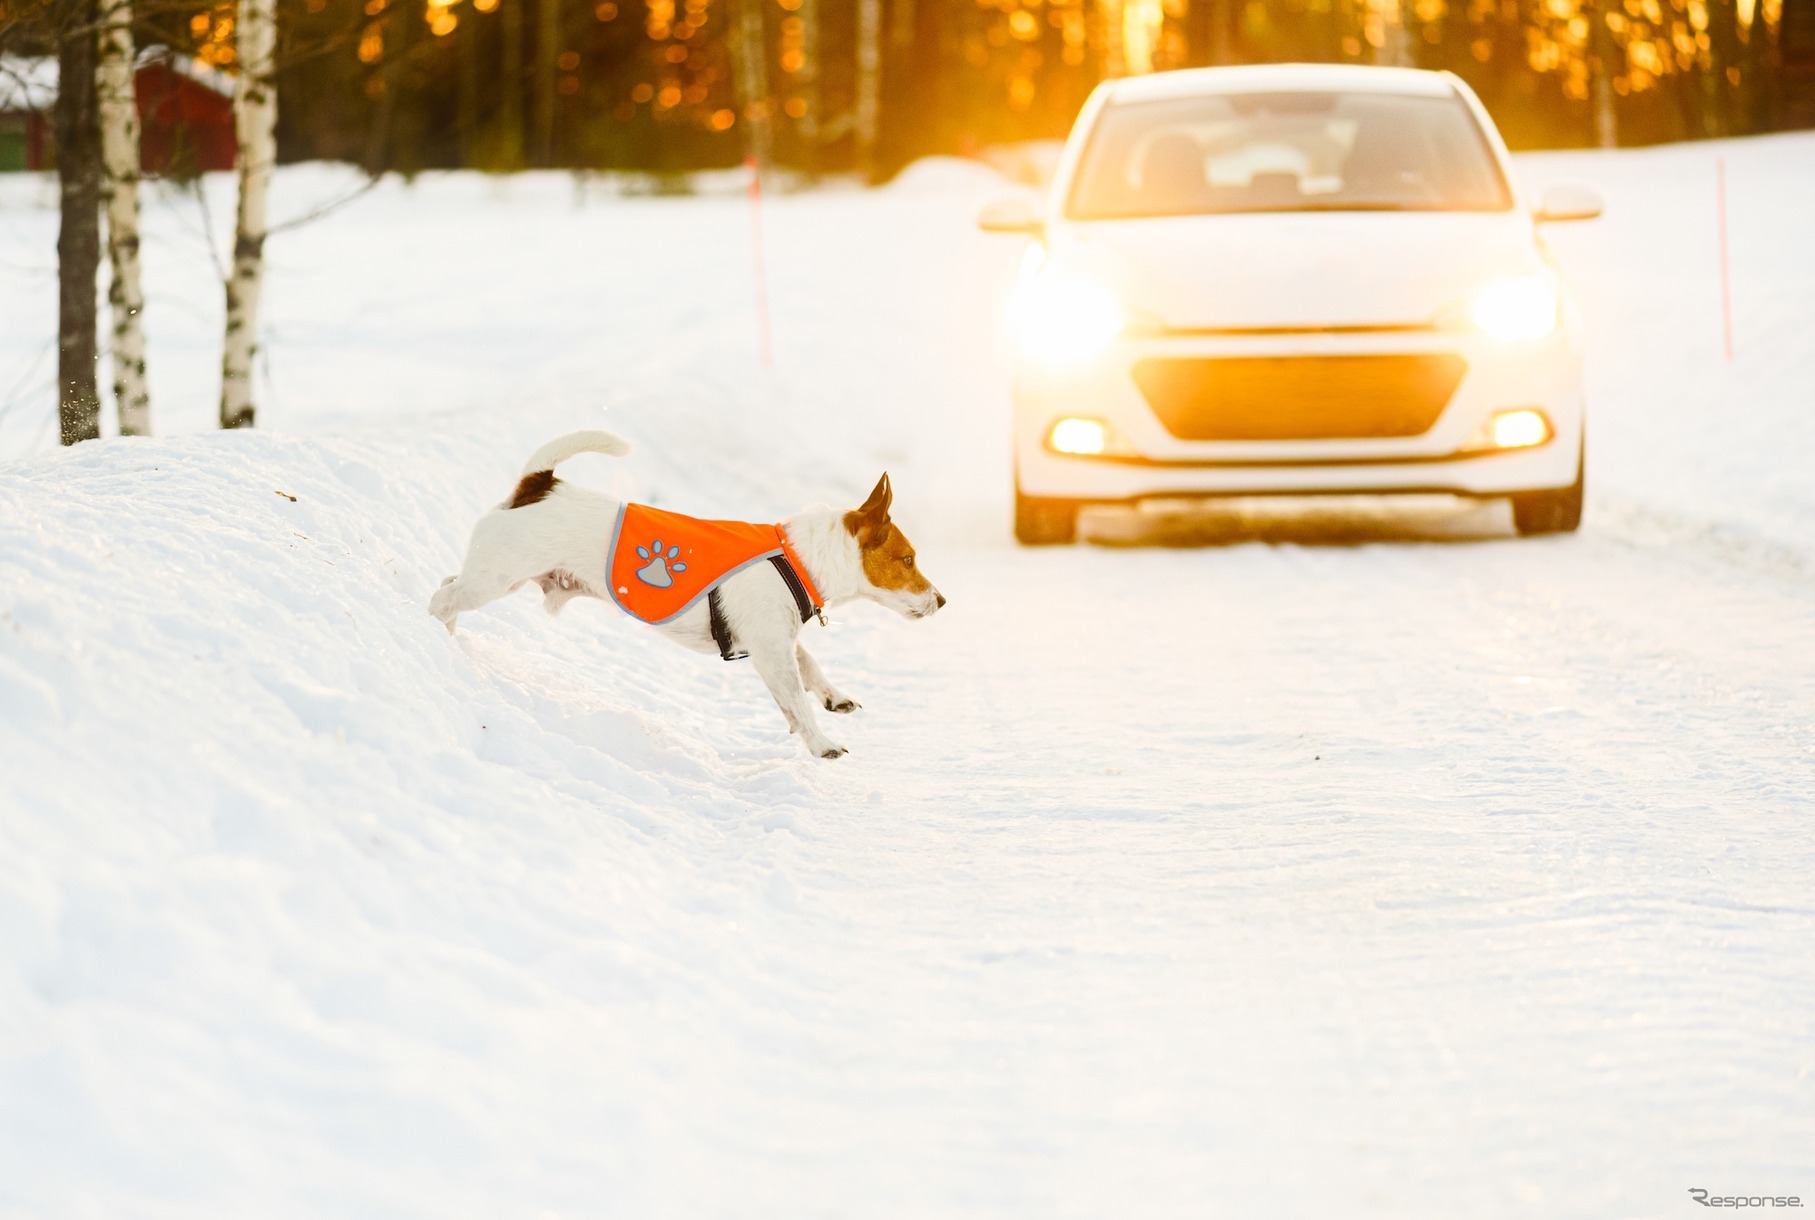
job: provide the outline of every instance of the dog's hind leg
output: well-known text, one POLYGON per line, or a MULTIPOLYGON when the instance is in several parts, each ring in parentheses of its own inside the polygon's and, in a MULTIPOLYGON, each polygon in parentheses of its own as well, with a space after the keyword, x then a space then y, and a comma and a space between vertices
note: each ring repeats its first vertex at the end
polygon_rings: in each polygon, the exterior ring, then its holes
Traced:
POLYGON ((848 751, 830 739, 818 728, 813 704, 804 687, 796 649, 792 641, 785 640, 754 640, 747 643, 753 663, 793 730, 799 732, 809 751, 821 758, 838 758, 848 751))
POLYGON ((564 570, 557 569, 541 574, 536 580, 544 595, 544 609, 551 617, 559 614, 566 604, 574 598, 597 595, 574 575, 564 570))
POLYGON ((858 702, 840 693, 833 687, 816 661, 800 643, 796 643, 796 654, 804 688, 809 693, 817 697, 826 709, 835 713, 847 714, 856 710, 861 706, 858 702))

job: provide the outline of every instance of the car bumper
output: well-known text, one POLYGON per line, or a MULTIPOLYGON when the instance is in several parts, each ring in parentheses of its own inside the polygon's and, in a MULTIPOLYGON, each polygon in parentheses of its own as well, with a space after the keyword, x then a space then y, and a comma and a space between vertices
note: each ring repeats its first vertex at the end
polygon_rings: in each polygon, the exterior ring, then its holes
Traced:
POLYGON ((1025 495, 1092 501, 1123 501, 1184 496, 1367 494, 1436 492, 1482 497, 1571 485, 1580 461, 1583 418, 1580 353, 1569 326, 1541 340, 1502 342, 1471 333, 1411 330, 1245 335, 1175 335, 1120 339, 1101 358, 1059 371, 1024 362, 1015 370, 1016 480, 1025 495), (1433 425, 1415 437, 1215 441, 1182 440, 1167 430, 1135 382, 1131 370, 1143 358, 1264 357, 1453 354, 1467 363, 1461 379, 1433 425), (1465 453, 1468 441, 1496 411, 1534 407, 1546 413, 1553 434, 1545 444, 1525 449, 1465 453), (1107 422, 1126 451, 1088 458, 1052 452, 1046 441, 1053 422, 1066 417, 1091 418, 1107 422))

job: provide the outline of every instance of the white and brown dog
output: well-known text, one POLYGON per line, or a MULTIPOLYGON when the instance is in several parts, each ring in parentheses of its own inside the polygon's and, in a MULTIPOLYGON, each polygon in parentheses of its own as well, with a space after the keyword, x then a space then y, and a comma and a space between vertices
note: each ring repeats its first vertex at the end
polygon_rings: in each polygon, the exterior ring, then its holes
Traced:
MULTIPOLYGON (((489 603, 534 580, 543 589, 545 609, 552 615, 577 595, 612 601, 686 647, 731 658, 748 654, 791 727, 819 758, 837 758, 847 751, 819 730, 813 700, 832 712, 850 713, 860 705, 834 688, 798 638, 809 612, 865 597, 914 620, 934 614, 946 600, 918 569, 913 547, 889 517, 892 493, 885 473, 861 508, 843 513, 824 507, 809 508, 775 527, 731 526, 746 531, 775 530, 776 551, 744 561, 667 617, 649 617, 626 600, 631 582, 612 566, 626 512, 656 512, 556 480, 552 471, 561 461, 586 451, 621 456, 629 451, 628 442, 606 431, 575 432, 546 444, 531 457, 511 498, 484 515, 475 525, 461 572, 445 580, 428 607, 453 633, 459 614, 489 603)), ((654 560, 646 547, 639 550, 651 586, 672 579, 660 560, 666 553, 658 539, 654 560)))

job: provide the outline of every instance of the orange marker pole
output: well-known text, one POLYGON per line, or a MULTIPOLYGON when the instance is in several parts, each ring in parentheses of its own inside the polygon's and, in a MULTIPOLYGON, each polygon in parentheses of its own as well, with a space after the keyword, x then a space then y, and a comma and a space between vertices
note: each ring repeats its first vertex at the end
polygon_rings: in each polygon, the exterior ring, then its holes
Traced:
POLYGON ((745 164, 749 174, 749 192, 758 334, 759 352, 762 366, 766 369, 773 366, 770 332, 770 324, 761 220, 761 181, 759 160, 754 155, 746 157, 745 164))
POLYGON ((1722 320, 1725 358, 1730 363, 1733 359, 1734 353, 1726 188, 1724 157, 1717 157, 1717 210, 1722 320))

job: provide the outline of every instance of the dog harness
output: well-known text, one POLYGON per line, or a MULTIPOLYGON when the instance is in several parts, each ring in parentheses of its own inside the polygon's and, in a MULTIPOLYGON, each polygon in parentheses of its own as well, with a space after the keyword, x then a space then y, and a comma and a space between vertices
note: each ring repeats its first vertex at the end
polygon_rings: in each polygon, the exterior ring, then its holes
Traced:
POLYGON ((780 525, 698 519, 644 505, 627 503, 620 508, 608 546, 607 567, 611 597, 623 612, 655 626, 674 621, 706 597, 713 638, 724 660, 747 658, 748 653, 736 647, 720 603, 720 587, 728 578, 755 564, 770 562, 793 596, 804 623, 816 616, 824 623, 822 598, 780 525))

